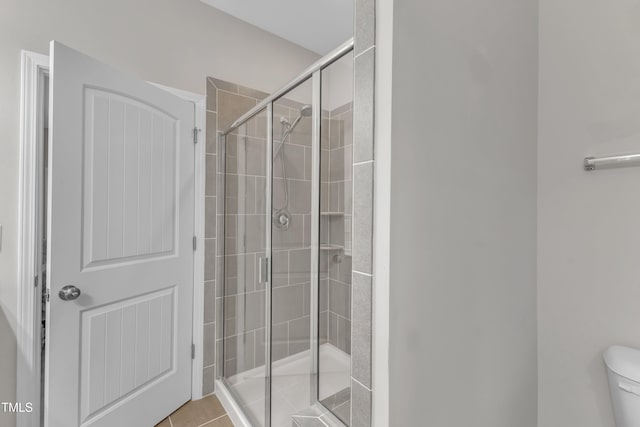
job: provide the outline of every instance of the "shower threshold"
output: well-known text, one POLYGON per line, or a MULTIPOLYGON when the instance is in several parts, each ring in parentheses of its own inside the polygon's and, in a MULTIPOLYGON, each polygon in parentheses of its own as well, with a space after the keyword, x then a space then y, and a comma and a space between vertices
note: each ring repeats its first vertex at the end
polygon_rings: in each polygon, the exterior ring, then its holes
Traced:
MULTIPOLYGON (((311 406, 310 391, 311 350, 307 350, 277 361, 273 363, 272 378, 272 427, 292 427, 292 416, 298 414, 311 406)), ((265 370, 263 366, 233 376, 226 380, 217 380, 216 385, 216 391, 220 400, 236 426, 252 427, 251 423, 247 420, 244 414, 250 415, 257 419, 263 419, 265 407, 264 388, 264 380, 265 370), (233 394, 229 390, 229 384, 233 389, 233 394), (239 400, 234 399, 233 395, 239 396, 239 400)), ((319 394, 321 399, 337 394, 350 386, 350 356, 329 343, 320 345, 320 383, 319 394)))

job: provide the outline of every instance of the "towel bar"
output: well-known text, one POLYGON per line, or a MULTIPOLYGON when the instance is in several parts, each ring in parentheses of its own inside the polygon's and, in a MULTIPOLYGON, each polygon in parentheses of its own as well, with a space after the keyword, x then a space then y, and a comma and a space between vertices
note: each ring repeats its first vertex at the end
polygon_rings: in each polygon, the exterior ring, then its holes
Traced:
POLYGON ((585 171, 592 171, 597 169, 614 168, 623 167, 640 166, 640 154, 631 154, 627 155, 622 155, 602 157, 585 157, 583 163, 585 171))

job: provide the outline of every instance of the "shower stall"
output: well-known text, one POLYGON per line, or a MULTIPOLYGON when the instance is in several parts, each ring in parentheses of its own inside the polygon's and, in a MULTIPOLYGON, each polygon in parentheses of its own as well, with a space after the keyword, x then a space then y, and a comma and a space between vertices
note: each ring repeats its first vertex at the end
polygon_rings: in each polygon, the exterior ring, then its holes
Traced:
POLYGON ((219 276, 216 343, 217 389, 231 403, 244 423, 253 426, 290 427, 296 416, 319 416, 327 425, 349 425, 351 408, 350 376, 351 362, 351 268, 353 137, 353 41, 349 41, 320 60, 280 90, 259 102, 218 135, 218 205, 218 222, 222 224, 217 268, 219 276))

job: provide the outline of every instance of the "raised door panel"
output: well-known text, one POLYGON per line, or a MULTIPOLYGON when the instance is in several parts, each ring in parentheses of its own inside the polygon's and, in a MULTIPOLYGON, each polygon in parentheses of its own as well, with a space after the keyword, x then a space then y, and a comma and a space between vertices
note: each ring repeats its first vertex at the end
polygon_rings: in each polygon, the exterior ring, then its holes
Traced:
POLYGON ((83 268, 118 264, 140 259, 154 259, 175 254, 176 226, 176 203, 179 199, 177 181, 177 154, 176 145, 179 123, 177 119, 151 106, 126 96, 100 89, 87 87, 85 93, 84 130, 83 213, 83 268))
POLYGON ((81 421, 83 426, 91 425, 94 421, 132 398, 175 370, 177 287, 172 287, 160 291, 81 312, 81 386, 80 401, 81 421))

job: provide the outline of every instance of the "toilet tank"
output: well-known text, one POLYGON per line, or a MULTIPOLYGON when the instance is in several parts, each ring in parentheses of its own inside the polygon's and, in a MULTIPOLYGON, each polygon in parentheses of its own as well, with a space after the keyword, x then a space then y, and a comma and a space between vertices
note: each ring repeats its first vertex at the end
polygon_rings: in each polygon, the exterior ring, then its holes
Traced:
POLYGON ((604 359, 607 369, 613 409, 617 427, 636 427, 640 426, 640 350, 630 348, 621 346, 612 346, 605 351, 604 355, 604 359))

